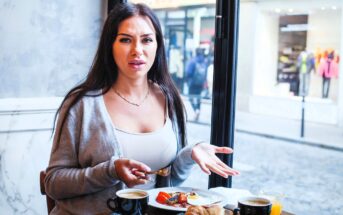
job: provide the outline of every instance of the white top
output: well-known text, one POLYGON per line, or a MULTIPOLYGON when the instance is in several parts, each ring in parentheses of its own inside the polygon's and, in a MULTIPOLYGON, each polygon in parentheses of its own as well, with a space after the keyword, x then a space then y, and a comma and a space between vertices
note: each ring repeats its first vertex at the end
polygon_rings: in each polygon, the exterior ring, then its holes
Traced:
MULTIPOLYGON (((134 133, 126 131, 116 128, 116 132, 118 141, 122 149, 124 157, 142 162, 150 167, 152 171, 160 169, 165 167, 171 164, 176 157, 177 153, 177 141, 172 125, 171 121, 167 114, 164 126, 156 131, 145 133, 134 133)), ((143 186, 138 185, 136 188, 154 188, 156 175, 151 175, 149 183, 143 186)), ((168 110, 165 112, 168 113, 168 110)))
POLYGON ((155 131, 147 133, 132 133, 116 128, 118 141, 122 148, 124 157, 136 160, 142 162, 147 165, 153 170, 157 170, 167 166, 174 160, 177 152, 177 142, 172 126, 171 120, 168 117, 163 127, 155 131))

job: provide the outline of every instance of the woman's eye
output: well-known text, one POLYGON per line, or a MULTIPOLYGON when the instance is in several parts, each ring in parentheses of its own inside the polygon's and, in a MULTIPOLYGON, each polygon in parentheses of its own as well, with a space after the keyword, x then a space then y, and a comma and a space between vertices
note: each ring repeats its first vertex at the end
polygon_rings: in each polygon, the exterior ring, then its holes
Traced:
POLYGON ((143 41, 143 43, 149 43, 153 42, 153 39, 151 38, 144 38, 143 41))
POLYGON ((120 37, 119 42, 124 43, 129 43, 130 41, 130 39, 128 38, 121 38, 120 37))

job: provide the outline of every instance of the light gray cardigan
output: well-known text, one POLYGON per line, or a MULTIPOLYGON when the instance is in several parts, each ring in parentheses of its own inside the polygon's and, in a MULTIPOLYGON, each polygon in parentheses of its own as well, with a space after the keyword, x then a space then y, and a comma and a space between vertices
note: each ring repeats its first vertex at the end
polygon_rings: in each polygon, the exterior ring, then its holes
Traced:
MULTIPOLYGON (((62 129, 60 144, 57 144, 57 135, 55 135, 45 182, 46 193, 51 197, 56 200, 56 205, 51 214, 109 214, 110 212, 106 204, 107 199, 115 196, 116 191, 123 188, 124 184, 117 177, 114 164, 115 160, 121 157, 122 153, 115 134, 115 129, 104 104, 103 96, 91 97, 93 96, 84 96, 70 111, 63 127, 61 129, 61 119, 66 113, 65 104, 60 113, 56 128, 56 134, 62 129)), ((178 153, 176 159, 173 161, 171 175, 168 177, 158 177, 156 187, 173 186, 178 186, 188 177, 190 170, 195 162, 191 158, 192 145, 181 149, 180 141, 178 141, 178 153)), ((174 122, 173 128, 178 128, 174 122)), ((177 129, 175 129, 175 133, 178 137, 177 129)), ((92 92, 93 95, 100 92, 92 92)), ((71 101, 67 100, 66 104, 71 101)))

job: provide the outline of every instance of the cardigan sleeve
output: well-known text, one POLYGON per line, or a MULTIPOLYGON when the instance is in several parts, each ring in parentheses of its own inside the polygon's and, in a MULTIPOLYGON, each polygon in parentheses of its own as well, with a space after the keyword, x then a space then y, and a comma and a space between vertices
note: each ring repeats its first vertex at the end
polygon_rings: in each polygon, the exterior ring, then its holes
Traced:
POLYGON ((192 150, 194 146, 195 145, 188 144, 186 138, 186 146, 182 148, 181 139, 181 135, 177 125, 177 119, 175 116, 172 120, 173 122, 173 126, 174 132, 176 136, 178 144, 178 152, 176 158, 173 162, 171 168, 171 173, 170 180, 168 186, 178 186, 188 178, 195 163, 191 156, 192 150))
POLYGON ((195 162, 191 157, 192 150, 194 145, 187 145, 187 146, 180 150, 178 154, 172 165, 171 176, 171 186, 178 186, 184 181, 187 179, 195 163, 195 162))
MULTIPOLYGON (((115 172, 114 162, 117 158, 115 155, 103 162, 101 162, 93 166, 89 166, 82 168, 78 162, 79 154, 78 155, 79 148, 81 124, 81 119, 76 117, 75 111, 70 111, 62 128, 61 126, 61 117, 59 117, 56 129, 49 165, 47 169, 47 175, 45 181, 46 194, 57 200, 62 199, 75 197, 100 191, 115 185, 119 182, 118 178, 115 172), (60 141, 57 143, 57 134, 61 131, 60 141)), ((60 116, 66 113, 62 109, 60 116)))

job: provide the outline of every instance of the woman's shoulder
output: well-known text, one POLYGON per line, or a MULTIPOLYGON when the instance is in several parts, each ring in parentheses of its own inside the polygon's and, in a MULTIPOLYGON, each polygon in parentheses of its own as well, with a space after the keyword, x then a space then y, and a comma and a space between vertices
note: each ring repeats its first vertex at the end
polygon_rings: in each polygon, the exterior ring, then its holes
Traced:
POLYGON ((73 93, 66 98, 62 105, 62 109, 66 109, 66 108, 70 107, 69 113, 70 111, 70 113, 74 112, 77 113, 82 111, 83 112, 85 108, 90 108, 93 106, 97 106, 100 102, 100 96, 102 96, 102 91, 100 90, 92 90, 94 91, 89 91, 87 92, 82 96, 78 98, 79 95, 81 95, 77 93, 73 93))
POLYGON ((160 102, 158 103, 163 103, 163 105, 166 100, 166 96, 160 85, 156 84, 158 83, 151 82, 150 87, 151 94, 160 102))
POLYGON ((164 94, 161 87, 158 83, 152 82, 150 82, 150 88, 151 92, 152 92, 158 96, 163 97, 164 97, 164 94))

